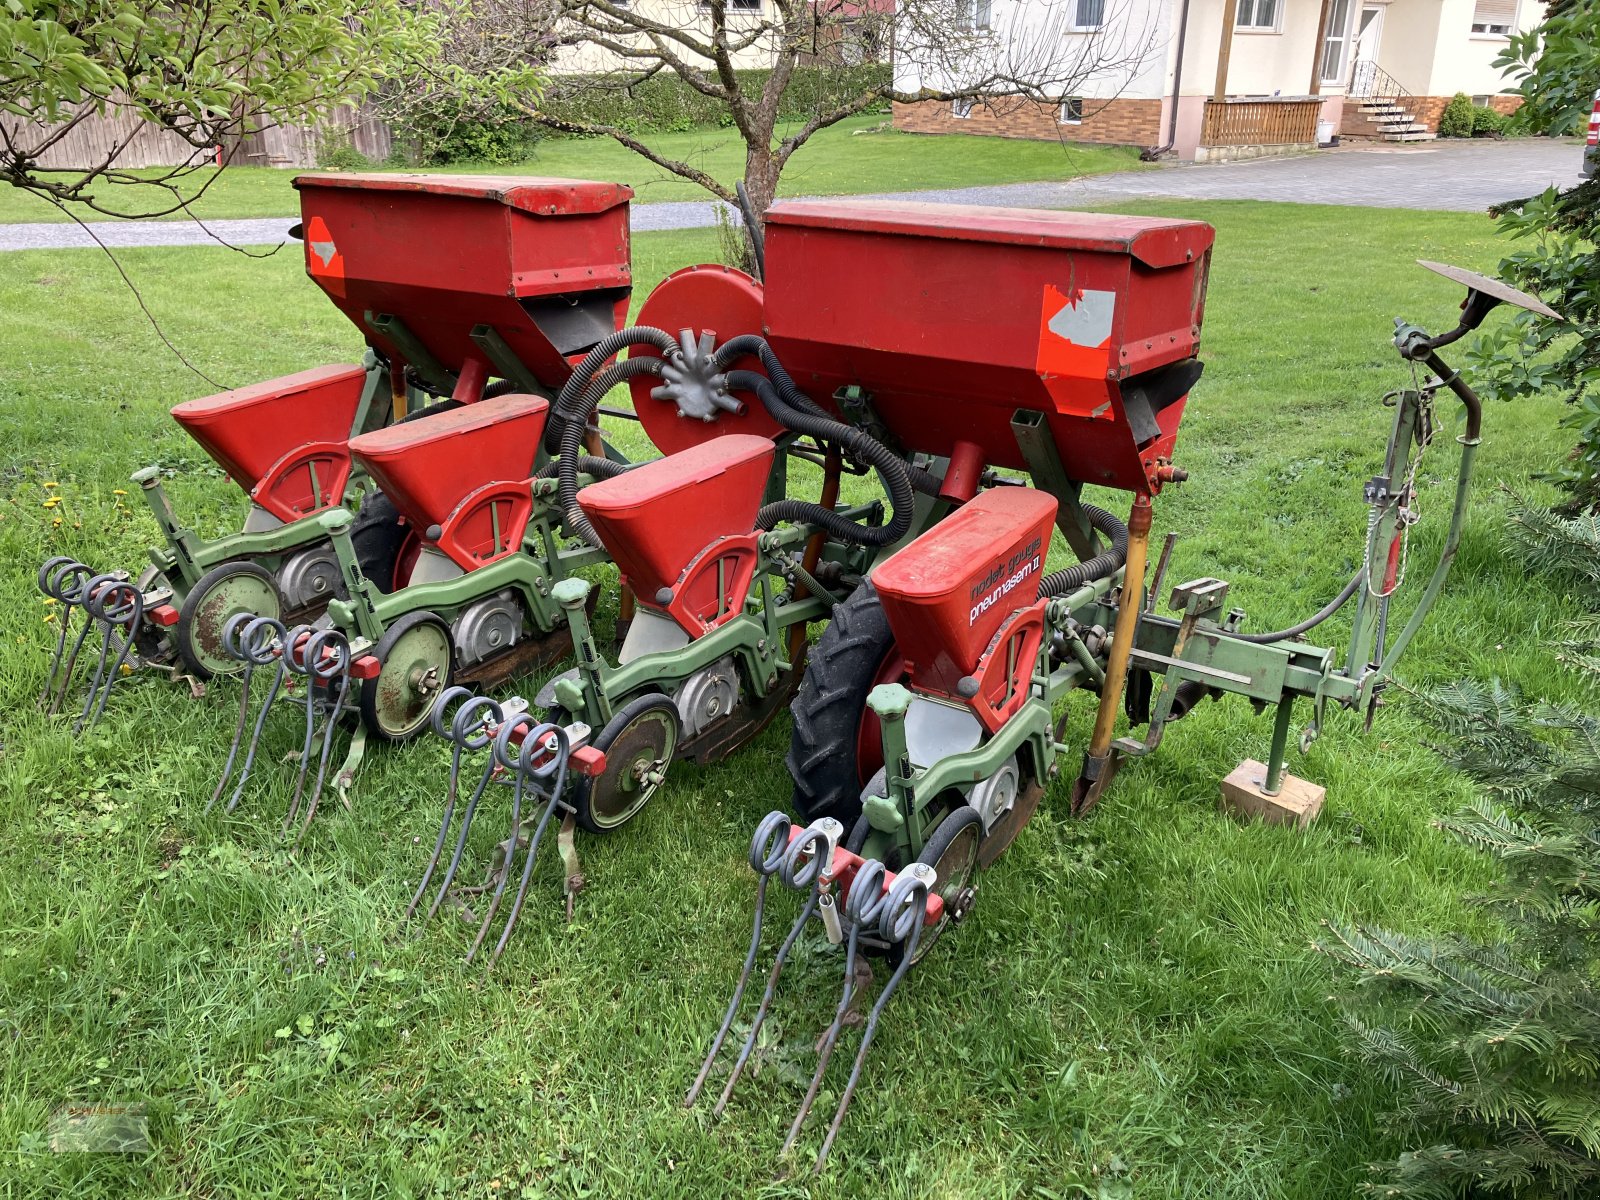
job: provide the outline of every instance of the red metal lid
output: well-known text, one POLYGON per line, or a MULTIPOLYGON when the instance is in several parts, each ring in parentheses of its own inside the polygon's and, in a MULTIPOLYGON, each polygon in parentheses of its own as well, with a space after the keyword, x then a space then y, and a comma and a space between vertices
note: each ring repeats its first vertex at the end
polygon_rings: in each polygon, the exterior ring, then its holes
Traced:
POLYGON ((603 212, 627 203, 635 193, 628 185, 532 176, 462 175, 423 173, 369 173, 349 174, 316 173, 297 176, 292 182, 295 188, 336 188, 381 192, 404 192, 491 200, 536 215, 571 215, 603 212))
POLYGON ((544 398, 521 394, 508 394, 419 419, 393 424, 351 439, 351 449, 366 458, 382 459, 426 445, 448 441, 498 426, 517 418, 545 412, 550 404, 544 398))
POLYGON ((864 200, 793 200, 777 202, 765 215, 768 224, 1062 249, 1127 254, 1147 266, 1160 269, 1196 260, 1211 246, 1215 231, 1203 222, 1056 210, 1002 209, 984 206, 864 200))

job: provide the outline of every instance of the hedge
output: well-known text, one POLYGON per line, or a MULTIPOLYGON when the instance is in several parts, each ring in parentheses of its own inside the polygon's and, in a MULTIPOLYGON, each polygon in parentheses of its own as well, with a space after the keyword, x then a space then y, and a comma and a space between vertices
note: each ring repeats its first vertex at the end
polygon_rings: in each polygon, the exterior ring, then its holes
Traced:
MULTIPOLYGON (((708 125, 730 126, 733 120, 725 105, 690 88, 676 77, 661 74, 627 88, 597 86, 605 83, 605 76, 554 78, 542 108, 548 115, 578 123, 614 126, 635 134, 677 132, 708 125)), ((779 120, 785 122, 801 121, 874 87, 889 85, 892 69, 886 64, 872 64, 850 67, 797 67, 780 103, 779 120)), ((761 69, 736 72, 746 95, 758 95, 770 71, 761 69)), ((886 101, 869 111, 889 111, 886 101)))

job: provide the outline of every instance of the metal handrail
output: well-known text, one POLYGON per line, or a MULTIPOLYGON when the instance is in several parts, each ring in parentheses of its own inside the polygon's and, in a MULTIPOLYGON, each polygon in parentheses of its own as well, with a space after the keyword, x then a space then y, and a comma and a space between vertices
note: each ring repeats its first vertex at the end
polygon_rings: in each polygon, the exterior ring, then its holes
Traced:
POLYGON ((1412 94, 1373 61, 1357 59, 1352 66, 1351 77, 1346 94, 1352 98, 1392 100, 1402 108, 1409 108, 1408 102, 1413 99, 1412 94))

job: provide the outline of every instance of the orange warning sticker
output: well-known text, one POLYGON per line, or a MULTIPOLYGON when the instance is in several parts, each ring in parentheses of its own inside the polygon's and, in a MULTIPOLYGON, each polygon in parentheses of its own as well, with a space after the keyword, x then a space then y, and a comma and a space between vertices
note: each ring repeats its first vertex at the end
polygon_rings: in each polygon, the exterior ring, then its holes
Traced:
POLYGON ((305 226, 306 253, 308 273, 322 284, 331 294, 340 298, 344 298, 346 273, 344 260, 336 246, 330 230, 321 216, 313 216, 305 226))
POLYGON ((1067 294, 1046 283, 1043 293, 1036 369, 1061 413, 1083 417, 1112 420, 1116 419, 1107 395, 1106 380, 1111 363, 1111 336, 1117 295, 1112 291, 1080 289, 1067 294))

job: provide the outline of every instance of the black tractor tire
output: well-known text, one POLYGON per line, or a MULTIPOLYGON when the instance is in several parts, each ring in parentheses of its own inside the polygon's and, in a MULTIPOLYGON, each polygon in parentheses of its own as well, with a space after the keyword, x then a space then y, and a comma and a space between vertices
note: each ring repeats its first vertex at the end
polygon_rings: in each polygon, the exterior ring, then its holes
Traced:
POLYGON ((895 650, 894 637, 875 590, 866 582, 833 611, 830 624, 812 650, 801 686, 791 706, 793 729, 786 762, 794 782, 792 808, 808 823, 824 816, 838 819, 849 829, 861 814, 861 793, 866 782, 856 758, 861 727, 867 713, 867 697, 895 650))
POLYGON ((372 491, 363 497, 351 530, 352 544, 363 575, 385 594, 393 592, 397 562, 410 533, 394 503, 380 492, 372 491))

